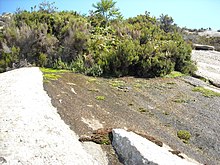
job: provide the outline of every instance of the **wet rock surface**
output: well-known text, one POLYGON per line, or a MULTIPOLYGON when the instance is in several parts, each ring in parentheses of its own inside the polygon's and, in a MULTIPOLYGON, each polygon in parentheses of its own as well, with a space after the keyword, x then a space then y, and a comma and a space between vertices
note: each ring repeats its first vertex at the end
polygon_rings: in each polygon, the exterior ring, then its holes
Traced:
MULTIPOLYGON (((121 128, 145 133, 170 146, 172 150, 181 152, 203 164, 215 165, 220 163, 219 154, 220 156, 220 114, 219 110, 220 102, 220 97, 211 97, 213 98, 204 97, 201 93, 192 91, 195 86, 192 78, 191 84, 182 78, 165 78, 145 79, 129 77, 119 78, 95 78, 73 73, 64 73, 58 80, 45 83, 44 86, 49 95, 52 99, 53 104, 58 110, 61 117, 79 136, 84 135, 92 135, 94 130, 101 128, 121 128), (186 144, 177 137, 177 130, 187 130, 192 134, 188 144, 186 144), (103 99, 97 99, 97 96, 102 96, 103 99)), ((111 145, 102 145, 101 146, 107 153, 109 160, 109 164, 121 164, 111 145)))

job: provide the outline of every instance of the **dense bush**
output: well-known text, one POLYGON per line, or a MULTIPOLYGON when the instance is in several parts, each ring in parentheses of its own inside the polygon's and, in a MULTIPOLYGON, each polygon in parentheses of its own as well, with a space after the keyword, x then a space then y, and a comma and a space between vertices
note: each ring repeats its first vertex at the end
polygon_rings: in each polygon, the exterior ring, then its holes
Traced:
POLYGON ((108 20, 108 24, 102 23, 104 18, 97 14, 92 13, 87 17, 74 12, 57 12, 51 9, 52 13, 44 10, 29 12, 25 11, 14 14, 11 20, 7 22, 0 36, 0 72, 4 71, 8 67, 12 67, 13 64, 25 59, 30 63, 38 66, 72 70, 94 76, 108 75, 119 76, 133 75, 134 76, 149 77, 162 76, 167 74, 174 70, 180 71, 184 73, 191 73, 195 70, 195 66, 191 61, 191 48, 173 28, 173 21, 171 17, 168 17, 172 22, 159 22, 155 17, 150 17, 149 13, 125 20, 119 19, 108 20))

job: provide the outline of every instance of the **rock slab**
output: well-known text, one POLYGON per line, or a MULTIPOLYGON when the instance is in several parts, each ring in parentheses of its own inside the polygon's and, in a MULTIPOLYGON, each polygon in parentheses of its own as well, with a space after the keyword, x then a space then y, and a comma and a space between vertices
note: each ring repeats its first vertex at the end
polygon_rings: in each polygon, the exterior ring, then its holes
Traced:
POLYGON ((113 129, 112 134, 113 132, 113 140, 112 144, 120 158, 125 165, 191 165, 200 164, 196 162, 191 162, 185 159, 182 159, 168 151, 167 148, 161 147, 136 134, 135 133, 126 131, 122 129, 113 129))
POLYGON ((58 114, 56 109, 52 105, 49 97, 43 88, 43 77, 39 68, 23 68, 11 71, 0 74, 0 164, 9 165, 17 165, 21 164, 25 165, 34 164, 38 165, 43 164, 51 164, 55 165, 62 164, 89 165, 100 164, 89 154, 88 154, 79 141, 77 136, 63 121, 58 114))
POLYGON ((193 44, 193 45, 196 51, 197 50, 210 50, 214 51, 215 49, 215 47, 214 46, 206 45, 197 44, 193 44))
POLYGON ((214 51, 205 51, 199 50, 201 51, 195 50, 193 50, 192 53, 192 60, 196 62, 197 64, 198 70, 196 71, 196 75, 203 77, 209 80, 215 86, 220 88, 220 52, 214 51))

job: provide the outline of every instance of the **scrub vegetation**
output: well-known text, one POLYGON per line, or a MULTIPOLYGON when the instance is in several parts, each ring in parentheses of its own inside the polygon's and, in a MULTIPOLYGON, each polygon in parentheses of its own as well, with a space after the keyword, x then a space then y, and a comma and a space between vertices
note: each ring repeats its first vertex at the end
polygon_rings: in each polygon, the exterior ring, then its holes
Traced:
POLYGON ((5 72, 7 68, 12 68, 13 64, 18 63, 24 59, 32 65, 37 66, 58 69, 66 69, 92 76, 114 76, 118 77, 125 76, 150 77, 165 76, 173 71, 177 71, 188 74, 194 72, 196 68, 191 59, 191 46, 185 42, 180 33, 178 33, 178 28, 170 16, 161 14, 160 18, 151 17, 149 11, 135 17, 124 19, 114 1, 110 0, 102 0, 90 6, 93 8, 88 15, 83 15, 73 11, 58 11, 54 4, 49 2, 40 3, 37 7, 32 7, 31 11, 23 11, 19 10, 9 19, 5 21, 5 26, 0 32, 0 70, 5 72))

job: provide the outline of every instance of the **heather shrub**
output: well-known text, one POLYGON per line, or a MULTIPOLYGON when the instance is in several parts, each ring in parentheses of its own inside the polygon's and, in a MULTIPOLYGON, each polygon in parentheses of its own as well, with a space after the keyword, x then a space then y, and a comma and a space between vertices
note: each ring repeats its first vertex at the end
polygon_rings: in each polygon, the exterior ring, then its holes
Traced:
POLYGON ((163 14, 159 20, 154 17, 151 17, 149 12, 129 19, 122 19, 119 12, 115 17, 112 16, 107 19, 103 14, 97 11, 91 11, 89 16, 82 15, 72 11, 64 11, 58 12, 52 4, 41 4, 39 10, 34 9, 30 12, 26 11, 17 12, 6 24, 0 34, 0 72, 5 71, 7 67, 12 67, 13 63, 26 59, 30 63, 39 66, 61 69, 68 69, 89 75, 96 76, 108 75, 115 76, 125 76, 129 75, 143 77, 150 77, 163 76, 175 70, 185 73, 190 74, 194 72, 196 68, 191 59, 191 46, 184 41, 180 34, 177 33, 176 26, 173 21, 172 17, 163 14))

